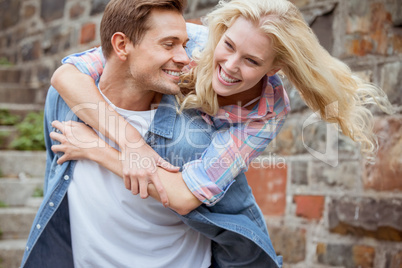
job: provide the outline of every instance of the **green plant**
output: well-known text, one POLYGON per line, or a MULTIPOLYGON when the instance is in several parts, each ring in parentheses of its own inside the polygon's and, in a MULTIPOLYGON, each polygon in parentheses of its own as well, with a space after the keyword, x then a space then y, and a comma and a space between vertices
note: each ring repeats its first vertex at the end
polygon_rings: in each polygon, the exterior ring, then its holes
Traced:
MULTIPOLYGON (((3 147, 6 140, 10 134, 10 132, 8 131, 0 131, 0 148, 4 148, 3 147)), ((1 171, 0 173, 0 178, 1 176, 1 171)))
POLYGON ((0 109, 0 125, 15 125, 20 120, 20 116, 11 114, 8 109, 0 109))
POLYGON ((14 64, 10 62, 7 58, 3 57, 1 57, 0 60, 0 66, 11 66, 14 64))
POLYGON ((34 193, 33 191, 32 197, 43 197, 43 189, 39 188, 35 188, 34 193))
POLYGON ((27 114, 23 121, 15 125, 18 131, 18 137, 11 142, 10 147, 17 150, 44 150, 45 148, 44 136, 43 127, 43 112, 31 112, 27 114))
POLYGON ((0 202, 0 208, 4 208, 9 206, 5 203, 6 202, 1 201, 0 202))

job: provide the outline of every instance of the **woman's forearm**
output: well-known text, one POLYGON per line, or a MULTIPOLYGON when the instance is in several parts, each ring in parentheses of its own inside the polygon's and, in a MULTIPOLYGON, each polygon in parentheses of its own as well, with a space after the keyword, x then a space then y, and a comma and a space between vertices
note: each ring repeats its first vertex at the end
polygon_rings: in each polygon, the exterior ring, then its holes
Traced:
POLYGON ((135 142, 142 141, 142 138, 138 132, 104 100, 93 80, 90 76, 82 73, 74 66, 70 64, 64 64, 57 69, 54 73, 51 80, 52 84, 67 104, 76 115, 87 124, 97 130, 111 140, 117 143, 121 148, 128 144, 127 137, 129 137, 131 142, 135 142))
MULTIPOLYGON (((182 215, 188 214, 189 212, 198 207, 201 203, 188 188, 183 179, 181 172, 170 172, 158 167, 156 172, 157 172, 165 189, 169 199, 169 207, 182 215)), ((95 161, 95 162, 111 171, 120 177, 123 177, 122 168, 122 163, 119 159, 121 156, 120 152, 111 147, 105 148, 94 148, 88 155, 89 160, 95 161)), ((148 186, 148 192, 150 196, 160 202, 161 202, 160 197, 154 185, 150 183, 148 186)))

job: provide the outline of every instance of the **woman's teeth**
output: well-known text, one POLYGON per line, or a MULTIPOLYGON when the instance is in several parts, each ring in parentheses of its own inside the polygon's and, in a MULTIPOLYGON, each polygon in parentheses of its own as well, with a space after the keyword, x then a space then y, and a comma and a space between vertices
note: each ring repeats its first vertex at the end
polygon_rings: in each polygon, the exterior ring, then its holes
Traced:
POLYGON ((226 75, 222 68, 219 69, 221 69, 220 71, 220 75, 223 80, 228 83, 233 83, 238 82, 241 80, 233 79, 232 79, 226 76, 226 75))

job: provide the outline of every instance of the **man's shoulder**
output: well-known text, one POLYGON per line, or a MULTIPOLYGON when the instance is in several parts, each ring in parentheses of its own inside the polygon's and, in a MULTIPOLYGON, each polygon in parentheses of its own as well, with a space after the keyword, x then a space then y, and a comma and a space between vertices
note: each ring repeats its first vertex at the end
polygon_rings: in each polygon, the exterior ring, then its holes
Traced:
POLYGON ((192 23, 186 23, 187 32, 189 40, 186 46, 186 51, 188 56, 191 58, 194 51, 202 51, 204 48, 207 42, 208 38, 208 28, 205 26, 192 23))
POLYGON ((55 88, 51 86, 48 91, 47 93, 45 105, 45 112, 47 115, 47 119, 52 121, 54 120, 65 121, 72 120, 77 121, 78 119, 62 98, 55 88))
POLYGON ((57 104, 59 103, 59 99, 61 99, 61 97, 57 91, 53 86, 50 86, 47 92, 45 104, 45 108, 56 108, 57 104))

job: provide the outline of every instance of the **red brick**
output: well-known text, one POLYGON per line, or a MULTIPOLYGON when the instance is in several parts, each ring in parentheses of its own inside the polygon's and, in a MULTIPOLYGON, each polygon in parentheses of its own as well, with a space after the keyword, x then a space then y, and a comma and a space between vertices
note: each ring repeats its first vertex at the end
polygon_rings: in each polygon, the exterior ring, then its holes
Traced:
POLYGON ((271 239, 272 243, 277 254, 283 256, 283 261, 286 263, 297 263, 305 260, 306 254, 306 231, 303 229, 282 226, 280 227, 275 227, 269 228, 269 232, 271 239))
POLYGON ((323 211, 324 207, 325 198, 322 196, 294 196, 294 201, 296 204, 296 215, 310 220, 317 220, 322 218, 323 211))
POLYGON ((391 15, 385 8, 383 3, 373 3, 371 6, 371 20, 370 31, 373 32, 380 32, 386 30, 388 26, 392 26, 392 20, 391 15))
POLYGON ((397 53, 401 54, 402 52, 402 35, 396 35, 394 36, 393 37, 392 42, 392 46, 395 53, 397 53))
POLYGON ((380 117, 375 119, 375 126, 374 130, 379 138, 379 150, 377 156, 376 163, 373 165, 367 165, 365 171, 365 175, 363 179, 364 187, 367 189, 373 189, 379 191, 402 191, 402 164, 401 166, 402 158, 402 116, 398 116, 380 117))
POLYGON ((81 5, 81 4, 78 3, 74 5, 70 8, 70 18, 74 19, 77 18, 82 15, 85 9, 86 8, 81 5))
POLYGON ((381 3, 376 3, 371 5, 371 16, 370 35, 371 39, 375 41, 376 45, 376 52, 379 54, 385 55, 387 51, 388 45, 388 33, 387 35, 388 29, 392 26, 392 22, 391 15, 385 9, 384 5, 381 3))
POLYGON ((96 28, 95 24, 91 23, 84 25, 81 30, 81 34, 80 43, 83 44, 88 43, 95 40, 95 36, 96 28))
POLYGON ((363 268, 367 267, 368 268, 375 267, 373 266, 374 264, 375 252, 374 248, 367 246, 359 245, 355 245, 352 250, 353 258, 353 262, 355 265, 355 267, 359 267, 363 268))
POLYGON ((351 267, 372 268, 374 267, 375 249, 371 247, 363 245, 338 244, 328 244, 318 243, 316 249, 317 259, 319 263, 329 265, 331 267, 335 266, 340 267, 351 267))
POLYGON ((364 56, 369 53, 372 52, 373 48, 373 44, 369 41, 364 39, 360 39, 360 40, 354 39, 350 45, 351 47, 351 53, 357 56, 364 56))
POLYGON ((381 240, 400 242, 402 241, 402 225, 401 227, 402 212, 401 207, 402 199, 392 198, 372 198, 354 197, 342 196, 344 197, 331 199, 327 206, 328 216, 328 225, 330 232, 346 235, 360 237, 370 237, 381 240))
POLYGON ((285 214, 286 202, 286 193, 287 171, 287 167, 285 163, 279 167, 273 165, 265 166, 262 163, 259 167, 255 165, 250 165, 250 167, 246 174, 248 182, 252 189, 257 202, 261 209, 264 215, 279 216, 285 214))
POLYGON ((387 267, 390 268, 401 268, 402 266, 402 251, 399 252, 392 256, 390 253, 388 257, 388 263, 390 263, 391 264, 387 267))

